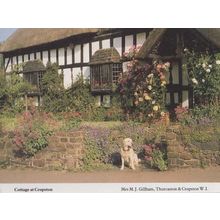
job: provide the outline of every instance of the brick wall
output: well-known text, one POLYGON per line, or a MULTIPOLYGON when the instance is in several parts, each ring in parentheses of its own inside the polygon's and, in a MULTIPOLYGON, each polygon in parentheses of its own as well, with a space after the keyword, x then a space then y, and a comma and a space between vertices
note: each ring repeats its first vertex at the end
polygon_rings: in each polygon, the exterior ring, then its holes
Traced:
MULTIPOLYGON (((27 159, 16 157, 14 153, 14 148, 12 143, 8 143, 6 147, 6 141, 3 145, 3 141, 0 150, 0 160, 9 160, 11 166, 19 166, 39 168, 58 169, 75 169, 79 168, 82 164, 82 160, 84 152, 84 146, 83 142, 84 138, 84 135, 82 131, 76 131, 72 132, 56 132, 53 136, 49 137, 48 142, 49 142, 48 147, 39 152, 32 157, 27 159)), ((6 139, 8 138, 3 138, 6 139)))
POLYGON ((167 142, 167 148, 168 166, 169 168, 200 167, 220 165, 220 151, 218 150, 210 150, 208 145, 206 149, 199 149, 198 147, 194 146, 184 146, 182 142, 181 143, 181 138, 180 129, 178 125, 175 126, 169 127, 167 130, 166 138, 167 142))

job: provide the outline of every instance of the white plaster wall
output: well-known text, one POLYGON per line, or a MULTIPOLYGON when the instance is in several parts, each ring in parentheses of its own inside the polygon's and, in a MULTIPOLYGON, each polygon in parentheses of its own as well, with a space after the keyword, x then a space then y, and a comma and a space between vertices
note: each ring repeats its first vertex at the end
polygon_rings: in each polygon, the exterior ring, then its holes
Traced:
POLYGON ((170 102, 170 93, 166 93, 166 104, 168 104, 169 106, 170 102))
POLYGON ((36 59, 41 60, 40 52, 37 52, 36 55, 36 59))
POLYGON ((179 71, 178 62, 172 62, 172 70, 173 84, 179 84, 179 71))
POLYGON ((53 63, 57 63, 56 53, 56 49, 52 49, 54 50, 50 50, 50 62, 53 63))
POLYGON ((12 59, 13 66, 14 65, 18 64, 17 63, 16 57, 15 55, 12 59))
POLYGON ((89 66, 87 67, 83 67, 82 70, 84 80, 89 80, 90 78, 90 67, 89 66))
POLYGON ((34 53, 31 53, 30 56, 30 60, 34 60, 34 53))
POLYGON ((48 61, 48 51, 43 51, 43 57, 42 61, 45 66, 47 65, 48 61))
POLYGON ((25 54, 24 57, 24 62, 27 62, 28 60, 28 54, 25 54))
POLYGON ((80 63, 81 61, 81 45, 76 45, 74 48, 74 57, 75 63, 80 63))
POLYGON ((10 72, 11 70, 11 61, 10 63, 9 58, 6 58, 5 61, 5 69, 6 67, 7 66, 6 72, 10 72), (9 61, 9 65, 8 62, 8 60, 9 61), (8 64, 8 67, 7 65, 8 64))
POLYGON ((64 65, 65 63, 65 55, 64 48, 60 48, 59 47, 58 54, 59 65, 64 65))
POLYGON ((89 43, 85 43, 87 44, 83 44, 83 62, 85 63, 89 62, 89 43))
POLYGON ((102 49, 110 48, 110 39, 105 39, 107 40, 102 40, 102 49))
POLYGON ((125 52, 129 52, 128 51, 133 45, 133 35, 127 35, 129 36, 125 36, 125 52))
POLYGON ((174 103, 177 104, 179 103, 179 97, 178 93, 174 93, 174 103))
POLYGON ((21 64, 22 62, 22 56, 20 56, 22 55, 18 56, 18 64, 21 64))
POLYGON ((62 69, 58 69, 58 73, 59 75, 62 74, 63 70, 62 69))
POLYGON ((127 61, 129 62, 123 62, 122 65, 122 71, 125 72, 128 70, 127 65, 131 62, 127 61))
POLYGON ((168 71, 166 71, 164 75, 165 75, 165 79, 167 83, 168 84, 169 84, 170 72, 168 71))
POLYGON ((72 64, 72 49, 69 47, 67 47, 67 64, 72 64))
POLYGON ((189 84, 187 70, 184 68, 182 68, 182 84, 184 85, 188 85, 189 84))
POLYGON ((113 41, 113 46, 119 53, 121 57, 122 55, 122 37, 117 37, 119 38, 114 38, 113 41))
POLYGON ((72 84, 72 75, 71 68, 67 68, 69 69, 63 69, 64 83, 64 85, 65 89, 69 88, 72 84))
POLYGON ((72 73, 73 71, 73 81, 74 83, 77 79, 80 74, 81 76, 81 71, 80 67, 76 67, 75 69, 74 67, 72 73))
POLYGON ((7 65, 7 64, 9 60, 9 58, 5 58, 5 69, 7 65))
POLYGON ((142 33, 138 33, 136 36, 136 44, 139 45, 143 45, 144 41, 145 43, 146 37, 146 33, 144 32, 142 33))
POLYGON ((182 107, 189 107, 189 95, 188 91, 183 91, 182 94, 182 107))
POLYGON ((99 47, 99 43, 97 40, 96 42, 92 42, 92 56, 97 50, 101 49, 99 47))

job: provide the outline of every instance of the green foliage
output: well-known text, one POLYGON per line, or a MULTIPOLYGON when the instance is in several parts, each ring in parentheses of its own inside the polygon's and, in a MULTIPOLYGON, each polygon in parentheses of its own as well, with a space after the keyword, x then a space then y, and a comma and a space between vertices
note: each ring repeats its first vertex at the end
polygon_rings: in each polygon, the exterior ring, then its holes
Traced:
POLYGON ((62 130, 66 131, 70 131, 74 129, 79 127, 82 121, 82 119, 78 117, 73 117, 71 118, 67 121, 66 121, 64 125, 61 129, 62 130))
POLYGON ((7 168, 10 164, 10 159, 6 160, 8 159, 4 160, 0 160, 0 168, 4 168, 3 169, 7 168))
POLYGON ((195 104, 200 105, 198 106, 203 105, 212 104, 216 103, 216 99, 220 94, 220 56, 219 54, 215 55, 212 54, 208 52, 204 53, 201 53, 185 49, 185 53, 186 63, 185 68, 186 68, 189 75, 191 85, 193 86, 194 92, 195 104))
POLYGON ((135 59, 135 55, 137 52, 137 48, 132 48, 126 56, 127 57, 132 60, 127 64, 127 72, 123 73, 123 75, 119 83, 119 91, 121 95, 122 106, 126 114, 134 115, 134 118, 138 118, 140 115, 140 120, 151 120, 159 117, 163 114, 164 104, 164 97, 166 88, 166 84, 165 75, 168 69, 170 64, 168 63, 163 64, 162 62, 156 61, 151 65, 149 64, 145 64, 135 59))
POLYGON ((70 88, 66 90, 67 99, 69 100, 69 101, 67 105, 67 110, 71 110, 70 109, 76 112, 81 112, 90 111, 94 108, 95 104, 95 100, 90 91, 90 87, 89 82, 85 82, 83 76, 79 76, 77 80, 74 82, 70 88))
POLYGON ((33 135, 29 135, 25 144, 25 152, 30 155, 34 155, 35 154, 39 151, 47 147, 48 143, 47 138, 51 133, 51 132, 47 130, 47 128, 41 125, 38 125, 33 128, 34 130, 32 134, 33 135))
POLYGON ((161 171, 163 171, 167 170, 167 161, 163 158, 165 157, 163 152, 157 149, 155 149, 154 151, 153 149, 152 156, 152 162, 153 166, 157 168, 161 171))
POLYGON ((85 152, 83 159, 83 169, 87 170, 91 170, 102 167, 104 166, 103 159, 104 155, 104 151, 99 147, 97 146, 95 142, 89 139, 86 139, 85 142, 85 147, 86 145, 85 152))
POLYGON ((11 113, 11 114, 15 114, 24 110, 24 103, 23 96, 32 90, 32 85, 24 80, 19 74, 20 70, 20 66, 15 66, 12 72, 8 75, 7 80, 5 76, 6 75, 0 74, 0 103, 2 108, 4 108, 4 111, 7 111, 11 113))
POLYGON ((63 79, 63 75, 58 73, 58 68, 57 64, 54 64, 48 63, 46 68, 46 72, 44 74, 42 79, 41 90, 43 94, 43 107, 45 111, 52 112, 60 112, 65 111, 65 102, 66 100, 65 95, 65 91, 62 83, 63 79))
MULTIPOLYGON (((144 151, 145 161, 148 163, 150 163, 150 166, 155 168, 161 171, 164 171, 168 169, 167 164, 167 158, 166 154, 165 149, 160 149, 160 147, 155 144, 151 143, 153 144, 147 144, 143 146, 144 151)), ((153 139, 149 142, 154 142, 153 139)))
POLYGON ((48 129, 47 125, 45 123, 45 118, 40 115, 36 112, 25 112, 19 126, 15 129, 14 133, 14 137, 13 141, 21 153, 22 152, 25 156, 29 157, 32 156, 38 152, 39 151, 45 148, 48 144, 47 137, 51 135, 52 131, 48 129))
POLYGON ((218 121, 215 121, 204 124, 197 124, 199 123, 188 125, 182 125, 181 128, 181 139, 186 146, 196 146, 202 149, 219 150, 220 142, 220 124, 218 121))

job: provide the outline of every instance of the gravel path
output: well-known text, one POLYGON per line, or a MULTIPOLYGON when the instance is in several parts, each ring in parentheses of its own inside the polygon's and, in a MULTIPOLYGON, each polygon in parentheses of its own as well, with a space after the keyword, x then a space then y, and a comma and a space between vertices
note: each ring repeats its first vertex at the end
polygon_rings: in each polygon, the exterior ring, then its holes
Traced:
POLYGON ((84 172, 78 172, 78 173, 62 171, 45 171, 29 169, 0 169, 0 183, 102 183, 139 182, 203 182, 220 182, 220 166, 218 167, 212 167, 204 169, 197 168, 173 170, 164 172, 160 172, 152 170, 138 171, 134 171, 127 169, 123 171, 117 170, 102 171, 84 172))

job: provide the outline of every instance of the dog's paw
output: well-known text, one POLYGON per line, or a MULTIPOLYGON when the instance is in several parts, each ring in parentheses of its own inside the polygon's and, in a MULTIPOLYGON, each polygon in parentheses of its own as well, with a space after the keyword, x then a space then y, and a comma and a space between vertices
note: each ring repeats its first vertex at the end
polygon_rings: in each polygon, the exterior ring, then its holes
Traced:
POLYGON ((123 169, 125 168, 120 168, 121 171, 125 170, 123 169))

